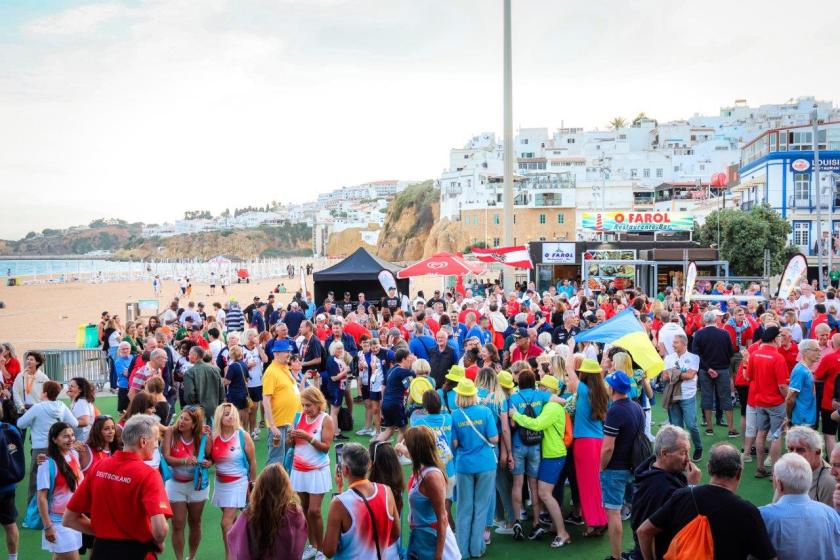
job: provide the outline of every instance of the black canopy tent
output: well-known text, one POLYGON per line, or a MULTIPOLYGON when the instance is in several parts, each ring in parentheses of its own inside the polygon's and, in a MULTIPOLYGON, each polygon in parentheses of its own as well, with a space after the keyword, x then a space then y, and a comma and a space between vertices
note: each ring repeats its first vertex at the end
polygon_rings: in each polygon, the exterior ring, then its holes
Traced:
POLYGON ((350 291, 353 301, 357 301, 359 293, 364 293, 368 301, 377 302, 386 295, 377 277, 382 270, 387 270, 393 273, 400 293, 408 294, 409 279, 396 279, 397 273, 401 267, 381 259, 361 247, 352 254, 340 262, 327 269, 313 273, 314 295, 316 305, 321 305, 326 297, 329 291, 333 291, 337 302, 342 300, 345 291, 350 291))

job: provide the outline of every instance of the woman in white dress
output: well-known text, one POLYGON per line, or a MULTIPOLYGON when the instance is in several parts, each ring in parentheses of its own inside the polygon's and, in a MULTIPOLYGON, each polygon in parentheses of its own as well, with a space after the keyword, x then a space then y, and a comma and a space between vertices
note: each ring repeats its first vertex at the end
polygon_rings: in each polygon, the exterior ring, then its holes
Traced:
POLYGON ((299 494, 303 508, 307 518, 309 543, 303 555, 303 559, 311 558, 319 554, 323 546, 323 525, 321 509, 324 494, 332 490, 332 485, 329 452, 335 433, 335 425, 331 417, 325 413, 326 401, 320 389, 311 386, 302 392, 301 397, 303 412, 297 424, 289 433, 289 444, 295 446, 293 465, 291 475, 292 488, 299 494))

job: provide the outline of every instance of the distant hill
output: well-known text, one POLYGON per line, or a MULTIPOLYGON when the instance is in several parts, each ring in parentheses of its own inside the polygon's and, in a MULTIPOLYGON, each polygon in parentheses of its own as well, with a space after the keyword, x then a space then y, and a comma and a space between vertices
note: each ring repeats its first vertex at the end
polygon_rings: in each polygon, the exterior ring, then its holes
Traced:
POLYGON ((131 224, 115 220, 98 220, 87 227, 73 228, 66 230, 44 230, 40 233, 32 232, 22 239, 14 241, 0 239, 0 255, 11 256, 82 255, 94 251, 109 251, 117 258, 209 258, 221 254, 247 258, 300 255, 311 255, 311 227, 305 224, 292 224, 287 222, 280 226, 261 226, 256 228, 216 231, 181 235, 164 238, 141 238, 142 224, 131 224))

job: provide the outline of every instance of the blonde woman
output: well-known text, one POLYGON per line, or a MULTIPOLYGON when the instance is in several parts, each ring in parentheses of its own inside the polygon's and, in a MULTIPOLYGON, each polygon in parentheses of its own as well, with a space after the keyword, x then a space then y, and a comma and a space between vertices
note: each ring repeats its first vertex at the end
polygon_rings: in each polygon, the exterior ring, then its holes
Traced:
POLYGON ((311 387, 301 393, 301 401, 303 412, 297 424, 288 434, 288 445, 294 445, 294 456, 291 477, 292 488, 299 494, 308 524, 309 545, 303 557, 310 558, 322 551, 324 534, 321 508, 324 495, 332 489, 329 452, 335 433, 335 424, 329 414, 325 413, 326 401, 319 388, 311 387))
POLYGON ((255 446, 249 434, 242 428, 239 412, 232 403, 224 403, 217 407, 214 417, 211 458, 215 466, 216 477, 212 503, 222 510, 221 526, 227 559, 229 556, 226 536, 233 525, 239 513, 248 504, 248 496, 256 478, 255 446))

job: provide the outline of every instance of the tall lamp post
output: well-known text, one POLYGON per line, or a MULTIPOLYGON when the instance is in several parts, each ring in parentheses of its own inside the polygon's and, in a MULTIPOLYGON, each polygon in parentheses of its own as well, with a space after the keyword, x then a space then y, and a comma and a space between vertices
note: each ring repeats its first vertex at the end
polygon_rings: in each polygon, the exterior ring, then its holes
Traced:
MULTIPOLYGON (((514 184, 513 171, 513 154, 514 150, 513 141, 512 94, 511 13, 511 0, 504 0, 504 89, 504 187, 503 191, 504 225, 503 229, 504 245, 509 246, 513 245, 514 196, 513 191, 514 184)), ((504 289, 507 293, 513 288, 514 280, 513 268, 504 265, 503 278, 504 289)))
MULTIPOLYGON (((816 189, 817 219, 817 233, 818 239, 817 243, 818 261, 818 286, 825 288, 823 281, 823 226, 822 222, 820 174, 819 159, 818 132, 818 112, 816 104, 815 104, 811 114, 812 119, 813 135, 812 141, 813 149, 813 168, 812 179, 816 189)), ((831 207, 829 205, 829 217, 831 207)), ((828 229, 831 230, 831 225, 828 229)))

